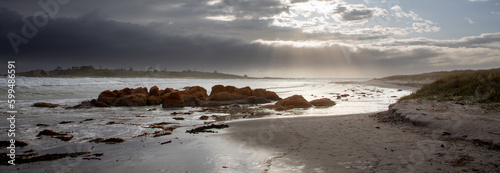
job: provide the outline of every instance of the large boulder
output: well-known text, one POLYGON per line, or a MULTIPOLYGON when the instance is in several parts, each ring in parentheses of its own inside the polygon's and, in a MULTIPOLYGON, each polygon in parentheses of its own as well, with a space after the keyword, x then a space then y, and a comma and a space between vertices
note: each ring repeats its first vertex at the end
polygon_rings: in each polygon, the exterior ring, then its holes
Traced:
POLYGON ((132 93, 132 89, 128 88, 125 88, 116 92, 117 96, 118 97, 122 97, 126 95, 130 95, 132 93))
POLYGON ((176 91, 175 92, 169 93, 162 102, 162 107, 164 108, 179 107, 183 107, 185 106, 184 101, 182 97, 180 92, 176 91))
POLYGON ((318 99, 310 101, 310 104, 314 105, 312 106, 326 107, 330 107, 335 105, 337 104, 333 101, 327 98, 321 98, 323 99, 318 99))
POLYGON ((146 94, 142 93, 133 93, 135 94, 126 95, 122 97, 117 98, 113 103, 112 106, 146 106, 147 104, 148 97, 146 94))
POLYGON ((255 93, 251 88, 247 86, 247 87, 240 88, 236 91, 234 92, 245 96, 254 96, 255 94, 255 93))
POLYGON ((147 105, 160 105, 162 103, 162 99, 158 96, 154 95, 153 96, 149 96, 147 99, 147 105))
POLYGON ((271 100, 279 100, 281 99, 276 93, 271 91, 267 91, 266 89, 256 89, 254 90, 255 96, 260 97, 261 97, 271 100))
POLYGON ((226 87, 225 87, 222 85, 214 85, 211 90, 210 96, 212 96, 219 93, 223 92, 227 92, 226 87))
POLYGON ((294 95, 287 98, 280 100, 277 102, 276 102, 275 106, 282 107, 286 109, 299 108, 308 108, 313 106, 302 96, 300 95, 294 95))
POLYGON ((167 88, 163 90, 162 89, 161 95, 166 95, 175 91, 177 91, 172 88, 167 88))
POLYGON ((161 94, 159 88, 156 86, 154 86, 150 88, 149 92, 149 96, 158 96, 158 98, 161 94))
POLYGON ((225 87, 226 91, 230 93, 234 93, 237 92, 238 88, 237 87, 228 85, 228 86, 225 87))
POLYGON ((196 107, 200 106, 199 99, 197 99, 194 97, 190 95, 182 95, 182 98, 184 102, 184 106, 191 107, 196 107))
POLYGON ((109 91, 111 90, 106 90, 99 94, 97 101, 100 102, 106 103, 107 105, 111 105, 114 101, 118 95, 117 93, 113 92, 109 91))
POLYGON ((143 94, 147 96, 149 96, 148 89, 145 87, 138 87, 140 88, 136 88, 131 90, 131 94, 143 94))
POLYGON ((207 99, 208 98, 207 91, 205 88, 198 86, 188 87, 185 91, 182 92, 186 95, 188 95, 196 99, 203 100, 207 99))

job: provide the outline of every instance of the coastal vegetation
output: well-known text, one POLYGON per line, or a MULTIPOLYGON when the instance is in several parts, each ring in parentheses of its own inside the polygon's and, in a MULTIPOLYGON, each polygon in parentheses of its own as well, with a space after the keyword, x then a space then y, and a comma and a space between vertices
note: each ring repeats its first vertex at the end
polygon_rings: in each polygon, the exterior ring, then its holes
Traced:
MULTIPOLYGON (((429 84, 425 85, 420 89, 410 95, 401 98, 400 100, 417 99, 422 99, 442 101, 468 101, 480 103, 489 103, 500 102, 500 68, 495 69, 473 71, 471 70, 463 71, 441 72, 429 73, 418 75, 408 76, 408 78, 417 79, 425 79, 434 78, 440 76, 437 80, 429 84)), ((400 76, 388 77, 389 78, 405 78, 400 76)))

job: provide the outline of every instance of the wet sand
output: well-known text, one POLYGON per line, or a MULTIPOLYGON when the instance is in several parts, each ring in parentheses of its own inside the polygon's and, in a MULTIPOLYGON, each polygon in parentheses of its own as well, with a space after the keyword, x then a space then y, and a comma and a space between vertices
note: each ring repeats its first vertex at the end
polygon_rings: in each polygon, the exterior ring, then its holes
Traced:
POLYGON ((267 150, 270 154, 265 161, 264 172, 421 172, 498 171, 499 152, 480 147, 461 141, 445 141, 422 133, 422 128, 406 124, 380 123, 372 114, 363 114, 339 116, 307 117, 299 117, 272 119, 261 119, 230 122, 225 137, 230 139, 243 148, 253 150, 267 150))

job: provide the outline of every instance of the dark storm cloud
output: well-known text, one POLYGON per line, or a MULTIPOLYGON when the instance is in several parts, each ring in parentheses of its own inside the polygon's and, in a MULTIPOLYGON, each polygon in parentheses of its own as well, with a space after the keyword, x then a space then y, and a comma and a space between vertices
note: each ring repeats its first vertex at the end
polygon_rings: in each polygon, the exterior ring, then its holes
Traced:
MULTIPOLYGON (((273 25, 274 17, 293 13, 290 9, 293 3, 306 2, 305 0, 295 1, 287 5, 275 0, 259 0, 253 1, 233 0, 211 1, 189 0, 148 0, 142 1, 124 0, 120 2, 90 0, 86 1, 73 1, 61 7, 56 17, 48 21, 28 43, 19 45, 19 54, 15 54, 6 35, 11 32, 23 36, 21 29, 25 23, 22 19, 26 17, 27 21, 33 21, 32 15, 41 9, 34 1, 8 1, 0 2, 0 22, 0 48, 0 56, 12 60, 17 60, 18 70, 44 69, 51 70, 58 66, 66 67, 85 65, 101 66, 111 68, 132 68, 143 71, 148 66, 164 68, 168 70, 183 70, 197 68, 197 70, 266 76, 307 77, 351 77, 387 75, 397 73, 417 73, 423 70, 444 70, 457 67, 488 67, 500 65, 498 58, 500 43, 500 34, 494 33, 454 40, 436 40, 423 38, 391 39, 392 31, 385 35, 371 33, 372 30, 384 30, 392 28, 356 28, 355 26, 383 13, 379 8, 368 8, 363 5, 341 3, 335 11, 350 29, 320 33, 304 33, 302 29, 307 28, 307 21, 291 19, 289 24, 305 27, 288 27, 273 25), (269 44, 265 41, 285 41, 297 42, 300 46, 269 44), (359 34, 345 34, 362 29, 367 29, 359 34), (325 42, 317 46, 309 46, 307 42, 314 44, 325 42)), ((297 13, 305 9, 296 9, 297 13)))

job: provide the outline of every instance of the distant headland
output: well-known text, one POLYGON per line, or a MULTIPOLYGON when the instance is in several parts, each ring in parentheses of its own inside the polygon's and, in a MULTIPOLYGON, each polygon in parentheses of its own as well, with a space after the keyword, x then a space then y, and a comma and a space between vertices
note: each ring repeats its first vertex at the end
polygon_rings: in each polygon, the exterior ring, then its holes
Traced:
POLYGON ((212 72, 205 72, 189 70, 181 71, 176 71, 156 70, 150 69, 146 71, 136 71, 131 68, 129 69, 97 69, 90 65, 88 66, 83 66, 75 67, 64 69, 60 67, 50 71, 40 70, 33 70, 26 72, 21 72, 17 74, 18 76, 33 77, 118 77, 135 78, 139 77, 160 78, 198 78, 202 79, 206 78, 211 79, 238 79, 253 78, 246 75, 241 76, 239 75, 220 73, 216 71, 212 72))

